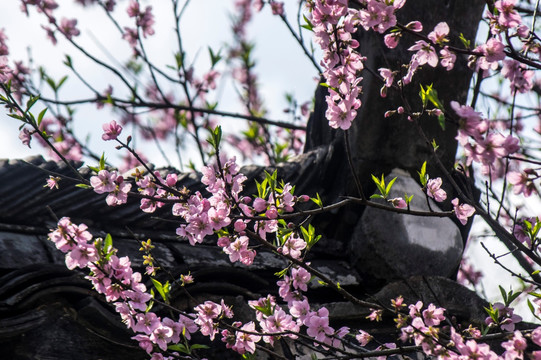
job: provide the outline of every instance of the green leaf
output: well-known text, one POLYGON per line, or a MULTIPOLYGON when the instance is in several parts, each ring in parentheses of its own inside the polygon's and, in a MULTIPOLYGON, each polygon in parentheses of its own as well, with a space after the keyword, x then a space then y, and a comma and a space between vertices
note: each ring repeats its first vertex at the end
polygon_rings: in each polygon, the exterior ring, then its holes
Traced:
POLYGON ((206 345, 202 344, 194 344, 190 346, 190 350, 205 349, 209 349, 210 347, 206 345))
POLYGON ((64 83, 67 79, 68 77, 67 75, 63 77, 62 77, 56 86, 57 91, 59 88, 60 90, 60 88, 64 83))
POLYGON ((408 203, 408 206, 411 202, 414 196, 414 195, 409 196, 406 194, 404 194, 404 199, 407 205, 408 203))
POLYGON ((48 109, 49 108, 45 108, 39 113, 37 121, 38 128, 39 127, 42 121, 44 116, 48 109))
POLYGON ((499 289, 501 294, 504 301, 504 303, 508 304, 507 303, 507 294, 502 286, 500 284, 499 289))
POLYGON ((461 32, 459 38, 462 43, 466 49, 470 49, 471 43, 471 41, 465 38, 464 34, 462 33, 461 32))
POLYGON ((427 162, 425 161, 422 166, 420 172, 418 172, 420 181, 422 186, 425 187, 427 183, 428 179, 428 175, 426 173, 426 166, 427 162))
POLYGON ((97 173, 101 170, 99 168, 93 167, 89 165, 86 166, 92 171, 96 173, 97 173))
POLYGON ((85 184, 76 184, 75 186, 79 188, 87 189, 91 189, 92 187, 92 186, 85 184))
POLYGON ((73 65, 71 57, 69 55, 65 55, 66 57, 64 61, 64 63, 67 67, 72 68, 73 68, 73 65))
POLYGON ((208 143, 217 151, 218 151, 220 144, 222 136, 222 131, 221 126, 217 126, 214 130, 211 130, 211 135, 207 140, 208 143))
POLYGON ((26 104, 26 111, 30 110, 33 105, 39 100, 40 96, 38 95, 34 96, 30 96, 30 97, 26 104))
POLYGON ((13 118, 26 122, 25 119, 25 117, 15 114, 8 114, 9 117, 13 118))
POLYGON ((53 79, 49 77, 46 75, 45 74, 45 79, 46 83, 50 86, 53 91, 56 92, 56 85, 53 79))
POLYGON ((536 311, 534 307, 534 306, 530 300, 531 299, 527 299, 527 303, 530 310, 533 316, 539 320, 541 320, 541 316, 540 318, 536 313, 536 311))
POLYGON ((105 168, 105 156, 104 158, 105 154, 103 152, 99 162, 99 170, 104 170, 105 168))
POLYGON ((316 198, 310 198, 311 202, 312 201, 321 208, 323 208, 322 200, 321 199, 319 193, 316 193, 316 198))
POLYGON ((108 249, 112 249, 113 244, 113 240, 111 234, 108 233, 105 238, 103 246, 104 251, 107 252, 110 250, 108 249))
POLYGON ((183 66, 184 56, 184 52, 180 53, 181 52, 178 52, 174 54, 177 70, 180 70, 183 66))
POLYGON ((329 85, 330 84, 324 83, 319 83, 320 86, 328 88, 333 90, 337 92, 338 92, 338 89, 329 85))
POLYGON ((218 54, 215 54, 210 46, 208 48, 210 57, 211 59, 211 67, 213 67, 222 59, 221 52, 221 48, 218 52, 218 54))
POLYGON ((518 291, 514 293, 510 292, 508 296, 508 305, 510 305, 517 297, 521 295, 521 292, 518 292, 518 291))
POLYGON ((397 178, 398 177, 396 177, 392 179, 386 187, 385 191, 386 193, 385 195, 387 196, 389 193, 392 187, 392 186, 397 178))
POLYGON ((372 177, 372 179, 376 185, 383 199, 385 199, 387 198, 387 194, 384 176, 384 174, 381 175, 381 180, 374 176, 375 175, 371 175, 372 177))
POLYGON ((151 278, 153 284, 156 289, 162 298, 166 303, 169 303, 169 296, 170 286, 169 282, 164 283, 166 284, 161 284, 159 281, 154 278, 151 278))
POLYGON ((438 118, 439 124, 443 131, 444 130, 445 132, 445 115, 443 113, 438 116, 438 118))
POLYGON ((183 344, 179 344, 181 343, 177 344, 168 345, 168 350, 174 351, 178 351, 185 354, 190 354, 190 350, 183 344))
POLYGON ((282 278, 287 273, 288 269, 289 268, 286 268, 280 271, 275 273, 274 275, 280 278, 282 278))
POLYGON ((530 292, 528 294, 538 298, 541 298, 541 294, 540 293, 530 292))
POLYGON ((310 31, 313 31, 313 25, 309 19, 303 14, 303 18, 306 23, 306 24, 301 25, 301 27, 306 29, 310 31))

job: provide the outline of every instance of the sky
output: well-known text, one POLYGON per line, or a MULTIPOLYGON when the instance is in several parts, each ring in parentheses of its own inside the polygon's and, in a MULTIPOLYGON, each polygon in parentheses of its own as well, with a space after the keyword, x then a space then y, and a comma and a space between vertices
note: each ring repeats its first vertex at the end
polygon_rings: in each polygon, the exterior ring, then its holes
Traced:
MULTIPOLYGON (((268 6, 260 14, 256 14, 249 28, 249 38, 256 42, 255 55, 262 97, 269 112, 268 118, 286 119, 282 111, 286 106, 285 91, 294 94, 300 103, 311 100, 316 86, 317 73, 292 38, 279 18, 272 15, 268 6)), ((11 59, 28 61, 30 53, 35 67, 44 66, 53 78, 58 79, 65 75, 70 76, 59 94, 65 99, 89 98, 89 94, 69 69, 62 65, 66 53, 71 56, 76 68, 81 70, 97 89, 104 89, 111 83, 116 90, 121 88, 120 83, 112 81, 114 77, 96 66, 68 43, 59 39, 59 44, 54 48, 46 38, 40 26, 43 21, 34 10, 29 18, 19 10, 19 1, 5 1, 0 14, 0 26, 6 30, 11 59)), ((216 53, 231 37, 229 17, 233 10, 233 1, 213 0, 197 0, 190 3, 181 22, 181 33, 188 60, 197 62, 196 71, 209 65, 207 47, 211 46, 216 53)), ((90 52, 110 64, 118 64, 118 59, 126 59, 131 52, 128 46, 121 40, 118 32, 105 17, 101 9, 84 9, 71 1, 62 1, 62 14, 69 18, 77 18, 81 35, 76 38, 90 52)), ((173 50, 176 39, 173 30, 172 6, 170 0, 142 1, 143 7, 151 3, 156 21, 154 26, 156 33, 145 45, 147 52, 154 63, 163 68, 173 63, 173 50)), ((90 144, 109 153, 114 150, 111 144, 105 144, 100 140, 101 124, 114 119, 113 115, 103 111, 98 111, 92 106, 85 106, 77 113, 75 130, 82 139, 90 132, 90 144)), ((19 122, 0 114, 0 158, 19 158, 42 153, 41 149, 34 143, 31 150, 21 144, 17 137, 19 122)), ((229 76, 225 76, 219 86, 219 109, 229 111, 241 111, 229 76)), ((166 165, 154 146, 144 151, 155 165, 166 165)), ((121 21, 130 21, 124 11, 127 2, 121 2, 116 13, 121 21)), ((293 1, 286 4, 286 14, 290 14, 293 22, 298 7, 293 1)))

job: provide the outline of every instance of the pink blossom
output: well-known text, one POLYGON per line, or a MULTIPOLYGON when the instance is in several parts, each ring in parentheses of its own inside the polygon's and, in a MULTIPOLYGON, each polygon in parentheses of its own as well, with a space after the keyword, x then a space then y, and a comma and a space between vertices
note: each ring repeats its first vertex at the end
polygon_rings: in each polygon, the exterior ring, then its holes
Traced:
POLYGON ((310 306, 307 299, 304 299, 300 301, 298 300, 293 300, 290 306, 290 313, 293 317, 297 318, 305 325, 307 325, 310 317, 311 312, 310 310, 310 306))
POLYGON ((143 31, 143 36, 145 37, 150 36, 154 34, 154 30, 152 26, 154 23, 154 17, 152 13, 152 8, 151 6, 147 6, 144 12, 140 13, 139 17, 137 21, 137 25, 141 27, 143 31))
POLYGON ((390 49, 394 49, 398 45, 401 35, 401 33, 399 32, 393 32, 395 33, 390 33, 385 35, 384 38, 384 44, 390 49))
POLYGON ((531 334, 531 338, 534 343, 539 346, 541 346, 541 327, 537 327, 531 334))
POLYGON ((429 44, 423 40, 419 40, 407 50, 412 51, 416 51, 416 54, 414 56, 418 62, 419 65, 423 65, 428 63, 431 67, 436 67, 438 63, 438 57, 436 52, 434 48, 429 44))
POLYGON ((513 185, 513 190, 514 194, 519 194, 523 193, 525 197, 529 197, 533 192, 536 192, 536 188, 533 182, 529 177, 529 172, 535 174, 535 171, 527 169, 523 172, 511 171, 507 174, 507 179, 509 183, 513 185))
POLYGON ((499 0, 494 3, 494 7, 498 10, 498 21, 499 25, 505 28, 510 28, 515 27, 522 23, 522 19, 518 13, 514 8, 516 0, 499 0))
POLYGON ((395 198, 387 200, 393 205, 393 207, 401 209, 406 208, 407 208, 407 204, 405 200, 403 198, 399 197, 400 198, 395 198))
POLYGON ((444 47, 444 48, 440 50, 441 59, 440 64, 444 67, 445 67, 447 71, 449 71, 453 69, 456 60, 456 56, 454 52, 450 51, 448 47, 444 47))
POLYGON ((230 245, 224 248, 224 252, 229 255, 229 258, 231 262, 239 261, 246 265, 251 265, 255 256, 255 251, 248 248, 249 239, 245 236, 240 236, 235 239, 230 245))
POLYGON ((135 316, 137 322, 133 328, 134 331, 140 332, 149 335, 156 329, 160 326, 161 321, 154 312, 149 312, 147 313, 137 313, 135 316))
POLYGON ((470 284, 474 285, 474 286, 478 284, 480 279, 483 275, 481 271, 476 271, 473 267, 467 260, 467 258, 462 258, 460 266, 459 271, 457 275, 457 282, 464 285, 470 284))
POLYGON ((524 351, 527 347, 527 343, 521 332, 517 330, 515 331, 511 340, 502 343, 501 346, 506 350, 503 355, 504 359, 506 360, 523 359, 524 351))
POLYGON ((438 178, 433 179, 429 179, 426 186, 427 188, 427 195, 435 200, 435 201, 440 202, 446 200, 447 196, 446 192, 442 189, 441 190, 442 180, 439 176, 438 178))
POLYGON ((370 334, 362 330, 359 330, 359 332, 355 337, 357 341, 362 345, 360 346, 366 346, 373 338, 370 334))
POLYGON ((520 93, 525 93, 529 91, 533 88, 533 81, 534 72, 531 70, 527 70, 525 66, 519 62, 515 60, 505 60, 501 72, 503 76, 511 82, 511 89, 520 93))
POLYGON ((245 333, 248 332, 256 332, 255 325, 253 322, 248 322, 240 328, 247 332, 239 331, 236 332, 236 338, 235 343, 232 349, 236 351, 240 354, 244 354, 245 352, 254 353, 256 348, 254 343, 260 342, 261 336, 245 333))
POLYGON ((408 66, 408 69, 406 74, 402 79, 403 83, 407 85, 408 84, 412 81, 413 76, 417 70, 420 65, 421 65, 416 56, 413 56, 408 66))
POLYGON ((171 337, 173 334, 173 329, 168 326, 162 324, 156 328, 150 335, 150 340, 157 345, 162 351, 166 351, 167 349, 167 343, 171 341, 171 337))
POLYGON ((289 255, 294 258, 298 259, 301 256, 302 250, 306 248, 306 242, 302 239, 297 236, 292 234, 292 235, 288 237, 284 243, 279 249, 283 255, 289 255))
POLYGON ((424 321, 427 326, 437 326, 439 325, 441 321, 445 320, 445 316, 443 314, 445 310, 446 309, 440 308, 438 308, 432 304, 430 304, 426 310, 424 310, 422 314, 423 316, 424 321))
POLYGON ((116 185, 115 180, 117 179, 118 175, 116 171, 110 172, 107 170, 100 170, 97 175, 90 178, 90 183, 93 188, 95 192, 99 194, 112 192, 116 189, 116 185))
POLYGON ((65 35, 67 39, 71 40, 73 36, 78 36, 81 32, 76 28, 77 24, 77 20, 75 19, 69 20, 63 17, 59 26, 59 30, 65 35))
POLYGON ((65 261, 67 269, 73 270, 75 267, 84 268, 90 263, 98 260, 97 250, 93 244, 87 244, 81 243, 66 255, 65 261))
POLYGON ((19 134, 19 139, 21 140, 22 144, 31 148, 30 143, 32 138, 31 137, 32 134, 31 133, 26 127, 23 127, 19 134))
POLYGON ((317 340, 330 345, 331 341, 330 336, 334 333, 334 329, 329 326, 328 310, 323 306, 315 315, 311 316, 308 325, 307 334, 317 340))
POLYGON ((131 338, 139 342, 139 346, 149 354, 152 352, 153 348, 153 344, 148 335, 145 335, 139 334, 131 338))
POLYGON ((122 127, 119 123, 118 125, 114 119, 110 122, 102 125, 102 126, 104 133, 101 138, 106 141, 111 140, 115 140, 120 134, 122 130, 122 127))
POLYGON ((459 206, 459 202, 458 198, 456 198, 451 201, 454 207, 454 209, 455 215, 460 222, 464 225, 467 223, 469 217, 471 217, 475 212, 475 208, 471 206, 468 204, 460 204, 459 206))
POLYGON ((406 24, 406 28, 407 28, 412 31, 416 32, 420 32, 423 30, 423 26, 421 22, 417 21, 413 21, 406 24))
POLYGON ((380 74, 384 81, 384 86, 387 87, 391 87, 393 83, 394 78, 394 74, 390 69, 384 68, 379 68, 378 70, 380 74))
POLYGON ((0 56, 4 56, 9 54, 9 52, 8 47, 6 43, 7 37, 5 34, 3 27, 1 30, 0 28, 0 56))
POLYGON ((277 15, 282 16, 284 15, 284 3, 280 1, 275 1, 273 0, 270 4, 272 11, 273 15, 277 15))
POLYGON ((46 187, 47 187, 52 190, 53 189, 59 189, 59 187, 58 182, 62 179, 59 177, 49 176, 49 177, 46 181, 46 185, 43 186, 46 187))
POLYGON ((291 271, 291 275, 293 282, 292 284, 295 289, 298 289, 302 291, 307 291, 307 285, 311 278, 311 274, 308 271, 301 267, 297 267, 299 268, 292 268, 291 271))
MULTIPOLYGON (((483 53, 487 63, 491 66, 494 63, 498 61, 502 60, 506 57, 504 50, 505 46, 503 44, 499 39, 495 38, 490 38, 486 43, 477 48, 483 53)), ((486 70, 489 67, 481 67, 486 70)))
POLYGON ((428 34, 428 38, 435 44, 442 44, 448 41, 446 37, 449 33, 449 27, 447 23, 445 22, 439 22, 435 27, 433 31, 428 34))
POLYGON ((127 202, 127 197, 132 185, 130 183, 124 182, 123 176, 118 176, 115 180, 115 187, 109 194, 106 198, 106 201, 109 206, 115 206, 123 204, 127 202))

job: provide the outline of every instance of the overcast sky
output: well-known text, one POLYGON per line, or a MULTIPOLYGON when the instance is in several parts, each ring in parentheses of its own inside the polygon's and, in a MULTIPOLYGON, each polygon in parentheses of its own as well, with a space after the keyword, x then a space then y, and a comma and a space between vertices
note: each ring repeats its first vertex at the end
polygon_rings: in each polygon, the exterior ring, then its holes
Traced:
MULTIPOLYGON (((250 28, 250 37, 257 43, 255 53, 262 94, 266 107, 270 112, 268 116, 275 119, 286 118, 282 111, 286 106, 284 92, 293 93, 301 103, 310 100, 315 89, 317 73, 290 36, 280 19, 270 14, 270 9, 265 8, 262 13, 256 15, 250 28)), ((114 77, 88 60, 69 44, 61 40, 55 48, 46 38, 40 26, 44 21, 34 11, 28 19, 19 9, 19 1, 3 1, 0 24, 6 30, 11 59, 26 61, 31 53, 35 67, 43 65, 56 79, 69 74, 69 79, 62 89, 61 96, 67 99, 89 98, 89 93, 62 63, 66 53, 73 57, 75 67, 85 74, 98 89, 104 89, 111 83, 116 88, 120 88, 118 81, 111 81, 114 77)), ((182 32, 184 45, 189 59, 199 61, 201 75, 208 63, 208 45, 216 51, 231 38, 229 19, 233 1, 213 0, 192 1, 182 20, 182 32)), ((113 58, 126 60, 131 51, 125 43, 119 39, 119 33, 104 16, 101 9, 84 9, 70 1, 62 1, 62 14, 69 18, 78 18, 81 36, 76 39, 94 54, 108 63, 114 64, 113 58)), ((154 10, 156 35, 145 44, 147 52, 154 63, 163 66, 174 63, 172 55, 176 39, 173 31, 172 8, 169 0, 151 1, 154 10)), ((23 146, 17 138, 19 122, 8 117, 1 113, 0 118, 0 158, 18 158, 43 152, 35 142, 30 150, 23 146)), ((112 151, 112 147, 100 141, 101 125, 111 120, 112 116, 106 112, 97 112, 93 105, 81 108, 76 117, 76 132, 82 138, 91 133, 91 144, 100 150, 112 151)), ((240 111, 234 92, 226 79, 220 92, 220 106, 221 110, 240 111)), ((127 1, 117 6, 119 19, 128 21, 124 11, 127 1)), ((286 13, 293 15, 297 12, 296 1, 290 1, 286 13)), ((160 164, 164 161, 157 157, 153 161, 160 164)))

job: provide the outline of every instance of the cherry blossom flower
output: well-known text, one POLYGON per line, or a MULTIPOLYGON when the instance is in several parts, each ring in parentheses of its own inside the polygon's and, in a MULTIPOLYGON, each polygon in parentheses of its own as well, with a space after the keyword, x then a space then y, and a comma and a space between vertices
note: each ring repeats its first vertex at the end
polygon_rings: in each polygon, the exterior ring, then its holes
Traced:
POLYGON ((456 56, 454 52, 450 51, 448 47, 444 47, 444 48, 440 50, 441 61, 440 62, 441 65, 446 68, 447 72, 453 69, 456 60, 456 56))
POLYGON ((22 144, 31 148, 30 143, 32 138, 31 135, 32 135, 30 131, 25 127, 23 127, 20 132, 19 135, 19 139, 21 140, 22 144))
POLYGON ((261 340, 261 336, 245 333, 248 332, 256 332, 255 325, 252 321, 242 326, 241 329, 247 332, 240 331, 236 332, 236 338, 235 343, 232 349, 236 351, 240 354, 244 354, 245 352, 254 353, 256 348, 254 344, 261 340))
POLYGON ((435 201, 440 202, 446 200, 447 196, 446 192, 442 189, 441 190, 442 180, 439 176, 438 178, 433 179, 429 179, 426 186, 427 195, 435 200, 435 201))
POLYGON ((117 124, 115 120, 113 120, 107 124, 103 124, 102 126, 104 133, 101 138, 106 141, 111 140, 115 140, 120 134, 122 130, 122 126, 119 124, 117 124))
POLYGON ((319 341, 331 345, 331 340, 330 336, 334 333, 334 329, 329 326, 328 310, 324 306, 317 311, 317 313, 310 317, 307 330, 307 334, 312 337, 319 341))
POLYGON ((270 4, 272 11, 273 15, 277 15, 282 16, 284 15, 284 3, 280 1, 272 1, 270 4))
POLYGON ((512 90, 516 90, 520 93, 525 93, 529 91, 533 88, 533 81, 534 72, 531 70, 527 70, 525 66, 519 62, 515 60, 505 60, 501 72, 503 76, 511 82, 511 86, 512 90))
POLYGON ((504 359, 507 360, 519 359, 523 359, 524 354, 524 350, 526 350, 527 346, 527 342, 520 331, 514 331, 513 338, 508 341, 502 343, 501 346, 506 350, 503 355, 504 359))
POLYGON ((69 20, 65 18, 62 18, 59 26, 59 30, 65 35, 67 39, 71 40, 73 36, 78 36, 81 32, 76 28, 77 24, 77 20, 73 19, 69 20))
POLYGON ((357 341, 362 345, 360 346, 366 346, 373 338, 370 334, 363 330, 359 330, 359 332, 355 337, 357 341))
POLYGON ((419 40, 407 50, 412 51, 416 51, 414 58, 418 61, 418 65, 422 65, 427 64, 432 67, 436 67, 439 61, 438 56, 434 48, 429 44, 423 40, 419 40))
POLYGON ((535 186, 533 182, 529 177, 530 173, 536 175, 536 172, 530 169, 525 169, 523 172, 511 171, 507 174, 507 179, 509 183, 513 185, 513 191, 516 195, 520 194, 524 194, 525 197, 529 197, 533 193, 537 191, 535 186))
POLYGON ((514 8, 515 4, 516 4, 516 0, 499 0, 494 3, 494 7, 498 10, 498 22, 501 27, 506 28, 512 28, 517 26, 522 23, 522 19, 518 13, 514 8))
POLYGON ((284 243, 279 249, 283 255, 289 255, 294 258, 298 259, 301 255, 303 249, 305 249, 307 244, 304 240, 293 234, 288 237, 284 243))
POLYGON ((108 193, 114 191, 116 187, 115 181, 118 175, 115 171, 111 172, 107 170, 100 170, 97 175, 90 178, 90 183, 96 193, 100 194, 104 193, 108 193))
POLYGON ((406 208, 407 208, 407 204, 405 200, 403 198, 399 197, 400 198, 395 198, 387 200, 393 205, 393 207, 401 209, 406 208))
POLYGON ((427 37, 435 44, 440 44, 440 45, 448 41, 449 40, 445 37, 449 34, 449 27, 447 23, 445 22, 439 22, 435 27, 433 31, 429 33, 427 37))
POLYGON ((475 208, 467 204, 460 204, 459 206, 459 202, 458 198, 456 198, 451 201, 454 207, 454 209, 455 215, 460 222, 464 225, 467 223, 469 217, 471 217, 475 212, 475 208))

